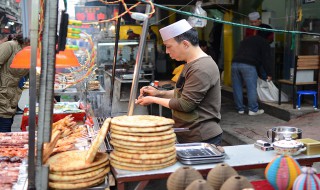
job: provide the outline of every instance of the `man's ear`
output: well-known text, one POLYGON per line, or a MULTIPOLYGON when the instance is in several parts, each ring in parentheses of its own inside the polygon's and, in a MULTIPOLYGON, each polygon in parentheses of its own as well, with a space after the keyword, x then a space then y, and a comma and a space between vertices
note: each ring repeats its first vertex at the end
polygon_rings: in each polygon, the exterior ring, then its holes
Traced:
POLYGON ((189 41, 185 40, 183 40, 182 43, 184 46, 185 47, 187 48, 190 47, 191 43, 189 41))

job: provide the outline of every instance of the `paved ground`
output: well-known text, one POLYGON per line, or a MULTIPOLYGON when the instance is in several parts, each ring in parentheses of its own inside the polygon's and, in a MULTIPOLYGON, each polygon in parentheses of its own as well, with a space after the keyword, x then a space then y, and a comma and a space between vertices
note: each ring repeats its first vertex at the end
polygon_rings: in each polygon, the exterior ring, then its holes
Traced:
POLYGON ((307 102, 302 105, 301 110, 293 109, 292 104, 290 103, 282 103, 280 106, 276 103, 260 103, 261 108, 263 108, 266 113, 261 115, 255 116, 250 116, 246 114, 241 115, 236 112, 232 98, 232 92, 228 89, 222 91, 223 96, 222 101, 221 112, 222 116, 221 125, 224 131, 224 138, 226 142, 233 145, 240 144, 246 144, 253 143, 259 139, 270 141, 267 137, 267 131, 274 127, 281 126, 288 126, 297 127, 301 129, 303 138, 311 138, 316 140, 320 140, 320 136, 317 132, 320 128, 320 114, 319 110, 314 110, 311 104, 307 102))

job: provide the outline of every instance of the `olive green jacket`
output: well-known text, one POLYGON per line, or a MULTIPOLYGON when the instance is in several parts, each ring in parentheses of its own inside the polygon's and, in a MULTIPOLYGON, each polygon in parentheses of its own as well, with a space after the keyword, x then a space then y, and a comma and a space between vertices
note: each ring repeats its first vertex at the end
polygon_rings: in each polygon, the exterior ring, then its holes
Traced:
POLYGON ((9 68, 15 55, 21 50, 21 46, 15 41, 9 41, 4 43, 0 44, 0 117, 6 118, 10 118, 14 116, 16 112, 16 110, 22 91, 19 87, 19 83, 20 79, 28 74, 29 70, 27 69, 19 69, 9 68))

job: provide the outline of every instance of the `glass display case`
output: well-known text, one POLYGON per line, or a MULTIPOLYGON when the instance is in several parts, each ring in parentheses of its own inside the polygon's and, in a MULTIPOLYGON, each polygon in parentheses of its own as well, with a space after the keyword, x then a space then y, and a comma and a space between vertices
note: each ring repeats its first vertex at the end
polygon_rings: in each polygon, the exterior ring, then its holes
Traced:
MULTIPOLYGON (((117 58, 116 73, 126 74, 130 74, 133 72, 138 52, 139 44, 139 40, 120 40, 118 44, 118 53, 117 58)), ((99 68, 103 68, 107 71, 111 71, 112 69, 114 52, 115 42, 112 38, 111 40, 101 41, 97 43, 97 59, 96 63, 99 68)), ((141 70, 140 73, 143 74, 143 78, 147 79, 154 80, 155 56, 155 40, 147 40, 144 53, 140 55, 143 59, 142 60, 141 70)))
MULTIPOLYGON (((115 71, 115 78, 114 85, 111 93, 112 74, 115 42, 114 39, 107 40, 103 41, 96 42, 97 50, 97 57, 96 64, 103 75, 103 81, 101 81, 104 85, 106 92, 107 98, 106 96, 107 105, 111 105, 107 114, 111 116, 116 116, 120 115, 127 114, 133 76, 134 69, 137 57, 137 56, 142 56, 142 63, 139 77, 138 88, 139 89, 143 86, 149 85, 154 79, 155 61, 155 54, 156 48, 154 40, 147 40, 144 52, 140 55, 138 55, 139 40, 120 40, 118 44, 117 61, 115 71)), ((136 106, 134 110, 135 114, 148 114, 146 107, 140 106, 136 106)), ((138 96, 138 91, 136 95, 138 96)))

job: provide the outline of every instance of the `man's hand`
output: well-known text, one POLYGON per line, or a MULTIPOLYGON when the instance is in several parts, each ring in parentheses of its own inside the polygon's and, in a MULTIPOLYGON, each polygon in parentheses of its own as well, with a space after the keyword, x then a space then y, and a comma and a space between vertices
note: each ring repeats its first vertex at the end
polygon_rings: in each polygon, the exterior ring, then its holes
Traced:
POLYGON ((140 89, 140 94, 138 99, 140 99, 140 97, 147 96, 157 96, 159 93, 159 91, 155 88, 151 86, 145 86, 140 89))
POLYGON ((271 76, 267 76, 267 81, 266 79, 267 82, 272 81, 272 77, 271 76))
POLYGON ((135 100, 135 103, 143 106, 146 106, 151 104, 154 103, 153 99, 155 98, 151 96, 142 96, 140 95, 138 99, 135 100))

